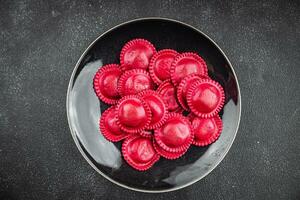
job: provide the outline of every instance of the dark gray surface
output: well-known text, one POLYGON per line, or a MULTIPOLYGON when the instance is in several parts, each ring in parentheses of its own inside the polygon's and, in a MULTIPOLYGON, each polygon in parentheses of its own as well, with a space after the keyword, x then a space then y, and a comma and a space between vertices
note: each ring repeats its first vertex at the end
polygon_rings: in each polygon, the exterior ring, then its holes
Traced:
POLYGON ((108 1, 95 2, 89 1, 82 2, 66 1, 6 1, 0 0, 0 187, 0 199, 155 199, 300 199, 300 193, 300 90, 300 61, 299 57, 300 31, 299 1, 271 1, 267 2, 233 1, 227 4, 223 1, 190 1, 189 3, 180 1, 130 1, 126 2, 108 1), (132 192, 114 185, 99 175, 91 168, 78 151, 69 132, 66 115, 65 100, 68 81, 74 66, 83 51, 98 35, 117 24, 131 19, 147 16, 159 16, 177 19, 193 25, 209 35, 220 45, 231 61, 238 75, 242 94, 242 120, 236 141, 222 163, 209 175, 198 183, 176 192, 155 195, 132 192))

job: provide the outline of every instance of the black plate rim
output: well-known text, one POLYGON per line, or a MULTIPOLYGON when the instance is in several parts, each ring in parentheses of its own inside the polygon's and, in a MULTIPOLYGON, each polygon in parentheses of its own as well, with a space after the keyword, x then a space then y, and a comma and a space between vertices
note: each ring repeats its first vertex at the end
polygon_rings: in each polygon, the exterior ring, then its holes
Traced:
POLYGON ((198 29, 186 23, 173 19, 161 17, 146 17, 144 18, 138 18, 124 22, 113 27, 109 29, 96 38, 85 50, 77 62, 72 72, 70 80, 68 85, 66 101, 66 109, 69 128, 73 139, 77 147, 81 154, 89 164, 92 168, 105 178, 115 184, 124 188, 135 191, 139 192, 150 193, 161 193, 175 191, 184 188, 193 184, 197 182, 206 176, 216 168, 221 162, 225 157, 230 149, 236 137, 239 127, 241 116, 241 96, 240 89, 237 76, 231 63, 228 58, 220 47, 207 35, 198 29), (146 190, 130 187, 124 184, 118 182, 109 177, 97 168, 88 157, 84 152, 76 136, 75 132, 72 128, 69 113, 69 98, 72 86, 76 72, 82 60, 87 53, 98 40, 111 31, 121 26, 131 23, 139 21, 144 21, 146 20, 161 20, 170 22, 174 22, 188 27, 194 30, 205 37, 213 43, 215 47, 219 50, 224 57, 228 63, 230 68, 232 71, 236 81, 237 86, 239 103, 238 110, 238 121, 234 135, 233 139, 230 144, 226 150, 224 155, 220 157, 214 166, 203 175, 192 181, 183 185, 168 189, 158 190, 146 190))

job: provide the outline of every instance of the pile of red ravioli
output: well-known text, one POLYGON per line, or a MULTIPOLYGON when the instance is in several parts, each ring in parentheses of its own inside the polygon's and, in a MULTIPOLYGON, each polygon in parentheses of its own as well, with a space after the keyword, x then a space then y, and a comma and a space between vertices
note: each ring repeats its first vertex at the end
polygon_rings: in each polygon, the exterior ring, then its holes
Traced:
POLYGON ((157 162, 161 156, 167 159, 176 159, 185 154, 191 145, 206 146, 217 140, 222 130, 222 122, 218 114, 224 104, 224 91, 220 84, 209 77, 205 61, 198 55, 194 53, 179 53, 174 50, 168 49, 157 51, 151 43, 144 39, 135 39, 126 43, 120 53, 120 64, 109 64, 101 67, 94 76, 93 84, 96 95, 104 102, 111 105, 102 115, 99 123, 100 131, 107 140, 114 142, 124 140, 122 144, 122 153, 125 160, 129 165, 138 170, 147 170, 157 162), (184 110, 189 115, 183 115, 184 110))

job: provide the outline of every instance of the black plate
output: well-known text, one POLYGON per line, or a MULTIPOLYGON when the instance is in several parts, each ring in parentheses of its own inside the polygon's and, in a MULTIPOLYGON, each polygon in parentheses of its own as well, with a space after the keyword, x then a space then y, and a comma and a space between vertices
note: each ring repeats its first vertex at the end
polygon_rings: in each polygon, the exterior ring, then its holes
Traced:
POLYGON ((79 150, 91 166, 98 172, 106 178, 119 185, 130 189, 147 192, 164 192, 179 189, 189 185, 201 179, 213 170, 221 161, 227 153, 231 146, 235 138, 239 123, 241 111, 241 98, 237 79, 233 69, 228 59, 219 47, 207 36, 198 30, 186 24, 173 20, 158 18, 148 18, 135 20, 122 24, 108 31, 99 37, 88 47, 79 60, 72 74, 69 85, 67 96, 67 112, 70 129, 75 142, 79 150), (204 58, 208 65, 210 77, 219 82, 224 88, 226 95, 225 105, 221 113, 224 128, 220 137, 216 142, 205 148, 191 147, 185 155, 179 159, 173 160, 160 159, 153 167, 144 172, 137 171, 130 167, 122 158, 120 151, 121 143, 113 143, 109 142, 99 133, 98 122, 101 115, 108 106, 99 101, 93 90, 92 81, 94 75, 98 68, 104 64, 115 63, 119 63, 119 56, 121 48, 125 43, 134 38, 144 38, 152 42, 158 50, 166 48, 176 49, 179 52, 196 52, 204 58))

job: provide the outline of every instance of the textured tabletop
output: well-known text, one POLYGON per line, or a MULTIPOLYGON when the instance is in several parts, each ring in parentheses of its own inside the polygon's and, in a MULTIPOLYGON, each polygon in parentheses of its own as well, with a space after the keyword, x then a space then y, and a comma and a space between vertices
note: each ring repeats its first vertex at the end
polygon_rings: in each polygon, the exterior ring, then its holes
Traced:
POLYGON ((128 1, 36 1, 30 0, 10 1, 0 0, 0 199, 127 199, 141 199, 145 200, 156 199, 211 199, 239 199, 243 200, 252 199, 262 200, 273 199, 300 199, 300 57, 300 1, 225 1, 153 1, 132 0, 128 1), (65 104, 67 87, 71 73, 80 56, 90 43, 100 34, 118 24, 132 19, 152 16, 166 17, 179 20, 195 26, 208 35, 219 44, 231 61, 239 79, 242 97, 242 117, 237 137, 230 151, 218 167, 206 177, 193 185, 179 191, 162 194, 145 194, 127 190, 113 184, 95 172, 77 150, 68 127, 65 104))

